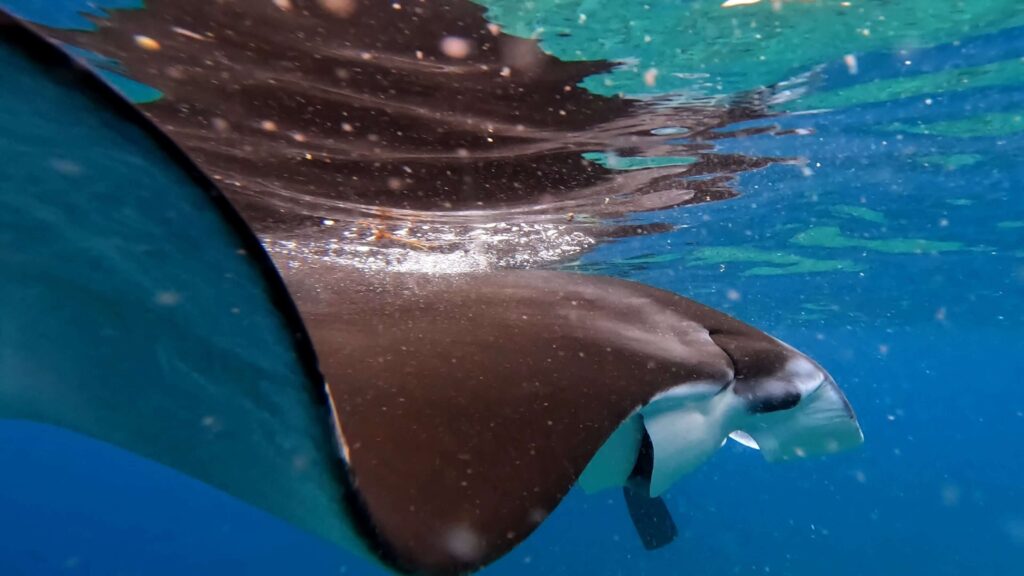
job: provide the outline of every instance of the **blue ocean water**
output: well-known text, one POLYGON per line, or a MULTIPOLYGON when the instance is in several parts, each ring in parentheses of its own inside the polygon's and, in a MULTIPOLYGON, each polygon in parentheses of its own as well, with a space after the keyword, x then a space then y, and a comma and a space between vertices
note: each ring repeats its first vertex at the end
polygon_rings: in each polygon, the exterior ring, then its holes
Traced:
MULTIPOLYGON (((608 242, 584 257, 581 265, 666 288, 726 311, 785 340, 827 366, 856 409, 867 440, 859 450, 829 458, 769 466, 753 452, 731 444, 669 492, 668 501, 680 525, 681 538, 667 549, 645 553, 635 535, 618 494, 588 496, 575 491, 525 544, 487 570, 488 574, 923 574, 1017 574, 1024 565, 1024 450, 1015 437, 1024 427, 1024 331, 1024 201, 1021 196, 1023 129, 919 132, 887 129, 896 123, 918 126, 1018 111, 1024 87, 1019 82, 964 90, 938 90, 835 108, 831 111, 770 118, 770 122, 814 132, 806 136, 758 136, 717 141, 720 150, 803 157, 805 166, 779 165, 741 175, 738 199, 657 213, 657 219, 681 226, 673 233, 608 242)), ((371 574, 365 562, 181 474, 116 448, 49 427, 0 420, 0 574, 281 574, 371 574)), ((917 74, 1024 58, 1024 30, 1013 28, 964 38, 913 53, 917 74)), ((908 75, 902 58, 883 53, 858 55, 863 74, 852 79, 842 63, 828 62, 824 90, 908 75)), ((151 160, 144 169, 173 179, 174 167, 151 160)), ((6 178, 0 186, 24 186, 33 184, 6 178)), ((9 127, 32 117, 6 117, 9 127)))

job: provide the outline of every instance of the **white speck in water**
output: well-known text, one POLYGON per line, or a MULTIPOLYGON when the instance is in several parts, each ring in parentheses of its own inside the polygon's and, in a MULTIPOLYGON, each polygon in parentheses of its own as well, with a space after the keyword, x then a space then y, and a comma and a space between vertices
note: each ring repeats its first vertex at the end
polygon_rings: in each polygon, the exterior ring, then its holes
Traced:
POLYGON ((456 36, 445 36, 440 43, 440 48, 441 52, 450 58, 457 59, 463 59, 469 56, 473 49, 473 45, 470 40, 456 36))
POLYGON ((142 35, 135 35, 134 38, 136 45, 145 50, 150 51, 158 51, 162 48, 158 41, 150 37, 142 35))
POLYGON ((961 492, 959 487, 953 484, 947 484, 941 488, 941 499, 944 506, 949 507, 957 506, 960 502, 961 492))
POLYGON ((174 26, 170 29, 174 32, 185 37, 196 40, 205 41, 209 41, 210 39, 192 31, 180 27, 174 26))
POLYGON ((842 58, 845 64, 850 75, 854 75, 858 74, 858 61, 855 55, 851 54, 847 54, 842 58))
POLYGON ((643 78, 645 85, 649 87, 653 87, 657 84, 658 70, 655 68, 651 68, 644 72, 643 78))
POLYGON ((230 125, 228 121, 219 117, 215 117, 210 120, 211 125, 216 132, 223 133, 230 131, 230 125))
POLYGON ((181 300, 181 295, 174 291, 161 291, 156 293, 154 300, 158 305, 165 306, 176 306, 181 300))
POLYGON ((81 174, 82 170, 81 165, 73 161, 61 158, 51 158, 49 163, 51 168, 56 172, 65 176, 77 176, 81 174))
POLYGON ((223 426, 220 420, 215 416, 211 415, 207 415, 201 419, 200 424, 210 432, 217 432, 221 430, 223 426))
POLYGON ((1014 544, 1020 546, 1024 546, 1024 519, 1016 518, 1006 522, 1005 528, 1010 541, 1014 544))
POLYGON ((318 0, 318 2, 323 9, 338 17, 345 18, 350 17, 356 11, 357 5, 356 0, 318 0))
POLYGON ((457 558, 463 561, 470 562, 477 560, 480 556, 483 550, 483 543, 478 535, 471 527, 464 525, 460 525, 452 528, 445 534, 444 539, 445 546, 450 553, 457 558))
POLYGON ((740 292, 734 289, 729 289, 726 293, 727 299, 731 301, 738 301, 742 298, 740 292))

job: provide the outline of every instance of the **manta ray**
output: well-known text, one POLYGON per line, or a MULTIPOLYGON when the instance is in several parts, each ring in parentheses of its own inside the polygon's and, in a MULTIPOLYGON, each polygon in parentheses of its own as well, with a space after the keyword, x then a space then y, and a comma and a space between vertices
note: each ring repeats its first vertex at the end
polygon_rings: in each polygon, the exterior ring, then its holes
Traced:
MULTIPOLYGON (((87 434, 170 466, 401 573, 448 575, 481 569, 526 539, 577 483, 587 492, 621 489, 645 548, 663 547, 677 532, 660 495, 708 459, 730 437, 775 461, 839 452, 863 440, 853 410, 830 375, 812 359, 760 330, 680 295, 622 279, 503 264, 501 257, 454 273, 444 268, 499 225, 513 223, 512 235, 531 229, 604 238, 633 232, 603 225, 603 217, 729 197, 729 174, 771 161, 709 154, 710 130, 762 113, 741 100, 724 108, 666 109, 587 93, 575 87, 581 77, 607 69, 607 63, 564 63, 486 22, 481 8, 460 0, 393 9, 391 3, 175 1, 99 18, 97 32, 62 32, 8 18, 0 20, 0 56, 14 79, 0 88, 6 111, 35 123, 38 145, 56 158, 44 170, 27 161, 18 168, 32 187, 0 187, 6 230, 32 229, 38 258, 22 257, 7 235, 0 253, 11 292, 0 331, 0 417, 39 421, 87 434), (580 156, 595 151, 629 152, 640 140, 662 152, 695 154, 696 163, 619 172, 580 156), (133 104, 97 76, 115 70, 161 91, 155 102, 133 104), (390 231, 397 221, 457 237, 445 247, 390 231), (94 184, 70 193, 92 169, 123 174, 129 190, 94 184), (75 147, 78 129, 123 161, 113 167, 75 147), (669 121, 685 126, 693 141, 677 144, 650 132, 669 121), (375 257, 382 250, 402 252, 404 260, 375 257), (81 112, 70 125, 63 108, 81 112), (434 250, 453 258, 423 259, 434 250)), ((0 144, 17 153, 21 142, 14 134, 0 144)), ((533 239, 516 249, 543 252, 533 239)))

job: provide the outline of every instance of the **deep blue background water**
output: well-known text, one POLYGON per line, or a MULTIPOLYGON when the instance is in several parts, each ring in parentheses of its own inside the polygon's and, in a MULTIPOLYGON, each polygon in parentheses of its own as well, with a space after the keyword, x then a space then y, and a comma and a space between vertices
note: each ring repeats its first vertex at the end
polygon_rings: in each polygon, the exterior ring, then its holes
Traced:
MULTIPOLYGON (((1024 450, 1018 438, 1024 427, 1024 228, 998 224, 1024 220, 1022 131, 999 136, 956 137, 884 132, 884 124, 956 119, 981 112, 1013 110, 1024 98, 1024 85, 930 94, 931 105, 919 97, 772 120, 785 126, 815 129, 811 136, 765 136, 721 141, 725 150, 805 157, 813 175, 784 164, 743 175, 738 199, 657 214, 654 218, 682 225, 675 233, 608 243, 585 257, 583 263, 688 295, 763 328, 819 360, 843 387, 860 418, 867 440, 860 450, 826 459, 771 465, 733 443, 668 494, 683 535, 671 547, 650 554, 641 549, 617 492, 588 497, 575 491, 526 543, 486 572, 490 574, 755 574, 906 575, 1017 574, 1024 566, 1024 450), (712 247, 748 247, 823 260, 847 260, 858 265, 851 271, 750 276, 754 262, 695 263, 695 250, 712 247), (838 226, 845 236, 863 239, 915 238, 961 244, 940 253, 887 253, 864 247, 799 246, 791 239, 800 232, 820 226, 838 226), (884 223, 841 215, 836 206, 866 206, 884 215, 884 223), (972 163, 955 167, 923 159, 939 154, 972 155, 972 163), (629 263, 633 257, 668 254, 661 262, 629 263)), ((362 561, 183 475, 107 445, 52 428, 0 420, 0 574, 363 574, 372 571, 362 561)), ((924 51, 913 58, 931 69, 1024 56, 1024 33, 1017 29, 924 51)), ((860 65, 879 78, 904 73, 894 57, 863 54, 860 65)))

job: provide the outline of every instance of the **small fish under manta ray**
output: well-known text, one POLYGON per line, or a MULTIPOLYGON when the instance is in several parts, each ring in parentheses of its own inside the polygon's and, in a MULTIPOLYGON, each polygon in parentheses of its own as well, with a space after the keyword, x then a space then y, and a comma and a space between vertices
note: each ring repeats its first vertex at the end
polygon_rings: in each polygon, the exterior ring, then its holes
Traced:
MULTIPOLYGON (((114 13, 93 32, 70 32, 29 25, 38 34, 119 59, 117 69, 162 91, 163 99, 120 112, 146 128, 211 194, 221 189, 234 206, 218 204, 229 220, 240 214, 269 251, 267 282, 286 288, 301 318, 296 346, 313 346, 328 409, 321 422, 305 422, 309 434, 333 433, 342 458, 313 460, 324 469, 289 481, 290 470, 273 470, 257 478, 139 440, 154 423, 139 418, 115 433, 87 413, 59 418, 14 392, 0 391, 0 412, 51 422, 107 440, 183 470, 297 525, 407 573, 458 574, 484 567, 527 537, 577 482, 587 492, 620 487, 645 548, 663 547, 677 532, 660 494, 705 461, 730 437, 775 461, 836 452, 863 441, 854 413, 831 377, 814 361, 787 345, 716 310, 663 290, 615 278, 494 266, 454 274, 364 266, 322 248, 326 217, 357 219, 370 215, 392 223, 399 217, 433 226, 513 221, 547 225, 567 208, 598 217, 726 198, 729 174, 765 165, 769 160, 710 155, 710 130, 766 114, 746 106, 653 109, 571 88, 583 77, 608 68, 604 63, 565 63, 542 53, 533 42, 507 36, 485 21, 481 8, 463 0, 417 4, 395 12, 389 2, 151 1, 145 9, 114 13), (685 151, 698 159, 693 165, 618 173, 578 158, 583 151, 628 150, 642 156, 644 143, 662 153, 685 151), (449 79, 471 97, 448 108, 429 94, 449 79), (651 128, 675 121, 691 141, 674 145, 650 136, 651 128), (346 135, 376 122, 384 132, 362 142, 346 135), (681 176, 725 175, 681 185, 681 176), (278 115, 254 122, 257 107, 278 115), (396 92, 382 69, 407 87, 396 92), (607 196, 624 185, 637 193, 607 196), (488 108, 486 95, 502 105, 488 108)), ((1 25, 3 43, 37 54, 53 50, 12 20, 1 25)), ((73 390, 79 409, 108 415, 130 409, 95 391, 73 390)), ((80 84, 114 104, 111 92, 89 75, 80 84)), ((241 399, 258 419, 265 397, 241 399)), ((174 403, 172 391, 153 390, 150 399, 174 403)), ((69 61, 51 54, 47 66, 69 68, 69 61)), ((239 225, 238 232, 252 246, 251 232, 239 225)))

